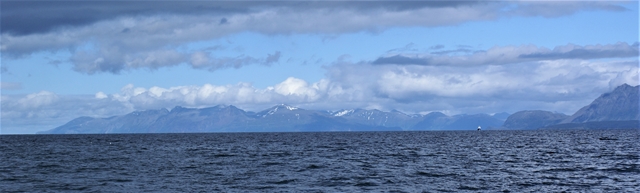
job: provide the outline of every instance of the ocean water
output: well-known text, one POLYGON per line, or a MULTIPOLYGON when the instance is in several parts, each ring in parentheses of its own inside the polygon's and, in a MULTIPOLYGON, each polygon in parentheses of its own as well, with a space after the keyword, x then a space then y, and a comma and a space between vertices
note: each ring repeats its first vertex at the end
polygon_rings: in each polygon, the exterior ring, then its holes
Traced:
POLYGON ((0 192, 245 192, 563 192, 640 192, 640 130, 568 130, 564 131, 472 131, 412 132, 334 132, 302 133, 217 133, 195 134, 125 134, 95 135, 0 135, 0 192))

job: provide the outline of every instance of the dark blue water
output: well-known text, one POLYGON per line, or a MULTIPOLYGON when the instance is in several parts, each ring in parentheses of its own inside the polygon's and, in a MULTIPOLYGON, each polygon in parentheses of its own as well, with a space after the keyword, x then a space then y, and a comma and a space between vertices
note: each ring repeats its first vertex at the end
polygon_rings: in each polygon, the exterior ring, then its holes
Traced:
POLYGON ((30 135, 0 136, 0 192, 67 192, 71 191, 142 192, 338 192, 499 192, 586 192, 640 192, 640 130, 571 130, 567 131, 478 131, 414 132, 358 132, 290 133, 164 134, 89 135, 30 135))

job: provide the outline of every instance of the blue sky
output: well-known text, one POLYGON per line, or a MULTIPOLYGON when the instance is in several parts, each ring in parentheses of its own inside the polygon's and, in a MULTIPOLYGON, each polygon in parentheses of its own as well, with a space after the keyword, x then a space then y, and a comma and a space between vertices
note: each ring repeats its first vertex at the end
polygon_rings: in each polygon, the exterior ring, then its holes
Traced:
POLYGON ((200 108, 221 104, 234 105, 246 110, 256 111, 282 103, 309 109, 332 110, 355 108, 390 110, 395 109, 407 113, 425 113, 437 111, 447 114, 516 112, 522 110, 545 110, 571 114, 600 95, 622 84, 638 85, 638 1, 508 1, 475 2, 467 1, 320 1, 316 2, 296 1, 186 1, 54 2, 44 2, 2 1, 1 55, 2 63, 2 133, 30 133, 53 128, 80 116, 106 117, 135 111, 183 106, 200 108))

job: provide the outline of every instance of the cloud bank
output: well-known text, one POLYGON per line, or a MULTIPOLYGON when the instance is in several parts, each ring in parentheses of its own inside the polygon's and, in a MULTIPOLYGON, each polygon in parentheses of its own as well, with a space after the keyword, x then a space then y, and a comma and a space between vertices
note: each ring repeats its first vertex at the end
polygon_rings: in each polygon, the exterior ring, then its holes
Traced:
MULTIPOLYGON (((0 14, 2 18, 1 50, 4 57, 21 57, 43 51, 71 51, 70 61, 76 71, 89 74, 102 72, 118 73, 124 70, 145 68, 150 69, 186 64, 198 69, 215 70, 222 68, 237 68, 253 64, 270 64, 278 61, 280 54, 279 50, 272 50, 270 56, 235 56, 213 57, 216 53, 206 50, 187 50, 177 51, 180 47, 190 43, 210 40, 242 32, 252 32, 269 35, 308 34, 336 35, 364 31, 376 33, 394 27, 431 27, 455 25, 472 21, 483 21, 509 17, 559 17, 587 10, 624 11, 624 7, 609 2, 493 2, 457 1, 403 1, 381 2, 319 1, 314 2, 226 1, 147 2, 93 1, 9 1, 3 3, 0 14)), ((393 61, 415 62, 401 56, 386 58, 393 61)), ((543 55, 533 55, 529 57, 540 57, 543 55)))
POLYGON ((247 110, 258 111, 274 105, 283 103, 309 109, 334 110, 357 108, 387 110, 398 110, 408 113, 425 113, 437 111, 452 115, 462 113, 496 113, 505 111, 511 113, 526 109, 542 109, 570 114, 583 106, 588 104, 600 94, 607 92, 624 83, 637 85, 639 78, 638 59, 615 61, 554 60, 520 64, 496 65, 469 67, 441 67, 417 65, 373 65, 365 62, 355 63, 337 61, 334 65, 326 67, 327 77, 317 82, 308 82, 299 78, 291 77, 277 84, 264 88, 257 88, 248 83, 241 83, 230 85, 218 85, 208 84, 165 88, 161 87, 137 87, 133 85, 125 85, 119 93, 108 94, 99 92, 94 95, 76 96, 59 95, 45 91, 24 96, 2 96, 2 128, 28 128, 51 129, 79 116, 105 117, 124 114, 132 111, 165 108, 170 109, 175 106, 196 107, 205 107, 223 104, 234 105, 247 110))

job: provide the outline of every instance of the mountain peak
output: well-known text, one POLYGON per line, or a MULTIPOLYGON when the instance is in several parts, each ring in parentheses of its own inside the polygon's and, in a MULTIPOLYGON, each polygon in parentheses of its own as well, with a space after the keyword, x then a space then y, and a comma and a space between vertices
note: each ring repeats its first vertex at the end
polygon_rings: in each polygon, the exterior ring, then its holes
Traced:
POLYGON ((278 104, 280 105, 276 105, 268 109, 263 111, 260 113, 262 117, 265 117, 269 115, 272 115, 281 110, 285 110, 290 111, 298 110, 300 108, 295 107, 285 104, 278 104))
POLYGON ((220 104, 213 107, 215 108, 222 109, 226 108, 231 107, 230 105, 220 104))
POLYGON ((276 105, 275 108, 283 108, 291 111, 294 110, 298 109, 299 108, 295 107, 285 104, 278 104, 280 105, 276 105))
POLYGON ((396 109, 393 109, 389 112, 394 113, 398 113, 405 114, 405 113, 400 111, 396 109))
POLYGON ((266 110, 275 112, 277 111, 280 110, 286 110, 291 111, 299 109, 299 108, 289 105, 285 104, 284 104, 280 104, 276 105, 266 110))
POLYGON ((640 86, 631 86, 626 83, 616 87, 611 93, 620 92, 633 92, 635 88, 635 91, 637 91, 639 87, 640 86))
POLYGON ((181 106, 176 106, 169 111, 173 112, 177 112, 182 111, 187 109, 189 109, 181 106))
POLYGON ((508 129, 537 129, 546 126, 556 124, 568 117, 567 115, 560 113, 556 113, 547 111, 537 110, 527 110, 523 111, 519 111, 509 116, 504 122, 502 127, 508 129))
POLYGON ((640 119, 639 107, 639 86, 631 86, 627 84, 624 84, 617 87, 612 91, 601 95, 590 104, 582 108, 570 117, 564 120, 563 123, 581 123, 595 121, 612 121, 635 120, 640 119))
POLYGON ((615 88, 622 88, 633 87, 629 85, 630 84, 624 83, 623 84, 615 88))

